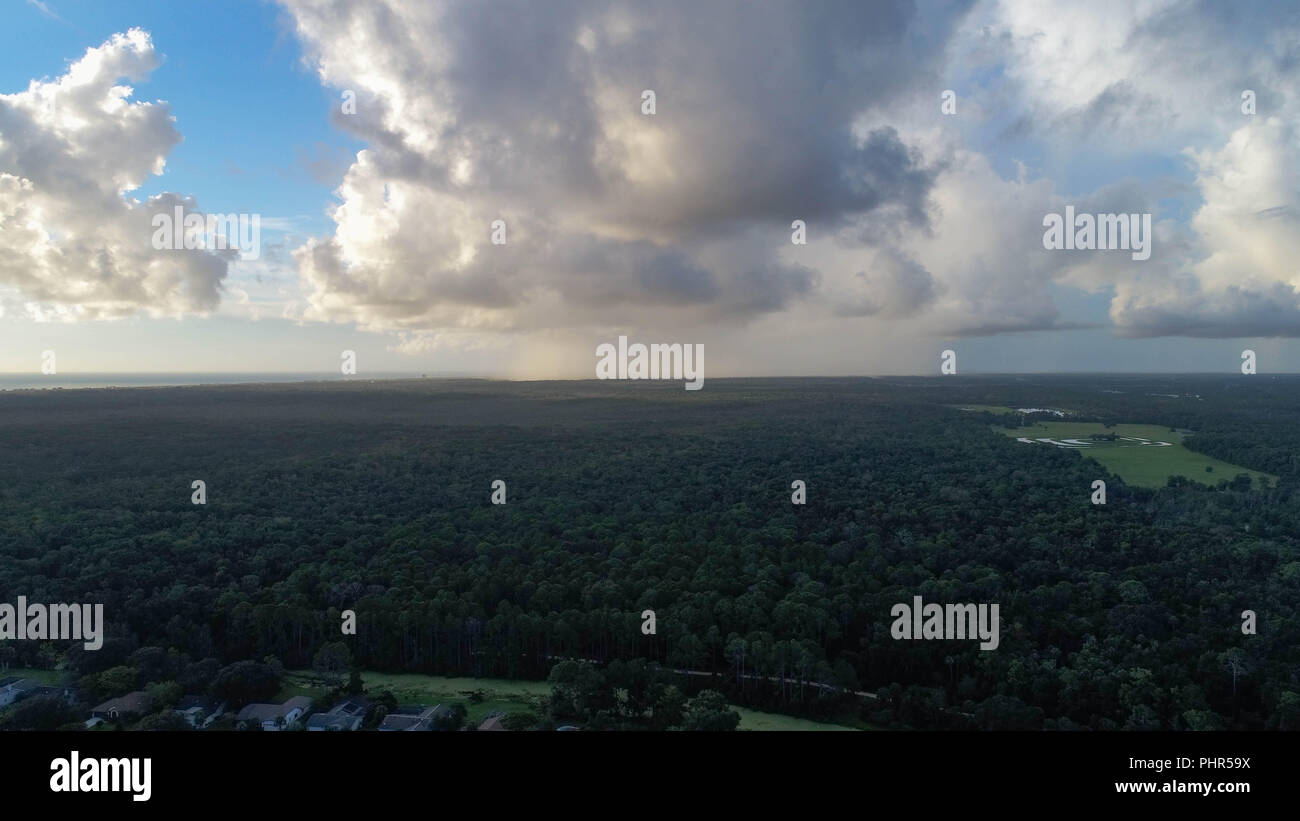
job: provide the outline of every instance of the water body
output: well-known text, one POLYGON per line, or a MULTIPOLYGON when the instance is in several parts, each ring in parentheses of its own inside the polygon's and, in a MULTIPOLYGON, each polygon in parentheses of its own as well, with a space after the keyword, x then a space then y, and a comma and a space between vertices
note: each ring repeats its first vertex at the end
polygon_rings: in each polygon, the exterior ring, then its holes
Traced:
POLYGON ((127 373, 113 374, 75 373, 44 375, 40 374, 0 374, 0 391, 43 389, 72 389, 182 386, 195 385, 277 383, 327 381, 361 381, 376 380, 467 377, 471 374, 446 373, 376 372, 345 376, 337 372, 290 372, 232 373, 127 373))

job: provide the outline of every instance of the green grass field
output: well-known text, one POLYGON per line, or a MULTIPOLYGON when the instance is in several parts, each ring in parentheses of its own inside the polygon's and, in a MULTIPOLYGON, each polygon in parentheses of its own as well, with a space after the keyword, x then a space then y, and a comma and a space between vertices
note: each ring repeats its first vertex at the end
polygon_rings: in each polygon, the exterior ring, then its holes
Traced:
MULTIPOLYGON (((1100 423, 1052 421, 1025 427, 995 429, 1013 438, 1048 438, 1059 441, 1074 439, 1084 440, 1089 446, 1077 448, 1086 458, 1092 458, 1131 485, 1146 487, 1163 487, 1170 476, 1183 476, 1198 483, 1213 485, 1224 479, 1231 479, 1240 473, 1247 473, 1256 484, 1262 479, 1271 485, 1277 478, 1190 451, 1183 443, 1188 431, 1174 431, 1159 425, 1119 424, 1107 429, 1100 423), (1169 443, 1168 446, 1146 445, 1136 441, 1093 442, 1088 438, 1094 434, 1116 434, 1121 437, 1169 443)), ((1050 443, 1034 443, 1040 446, 1055 446, 1050 443)))
POLYGON ((857 728, 835 724, 818 722, 806 719, 757 711, 733 705, 733 709, 741 715, 741 721, 738 729, 745 731, 857 731, 857 728))
MULTIPOLYGON (((443 677, 414 674, 393 674, 367 671, 362 673, 362 681, 367 691, 372 694, 387 689, 393 693, 399 704, 439 704, 462 703, 466 708, 468 722, 478 724, 493 712, 543 712, 536 700, 550 694, 550 687, 545 682, 463 677, 443 677), (464 692, 483 690, 483 701, 475 703, 464 692)), ((288 671, 277 700, 299 695, 314 697, 322 695, 326 688, 312 683, 315 677, 311 671, 288 671)))
MULTIPOLYGON (((976 404, 964 404, 960 405, 951 405, 947 406, 960 410, 975 412, 986 412, 998 414, 1014 413, 1019 415, 1020 411, 1018 409, 1006 406, 1000 406, 976 404)), ((1053 408, 1056 410, 1061 410, 1068 414, 1072 412, 1067 409, 1061 408, 1053 408)))
POLYGON ((61 685, 66 673, 60 670, 49 670, 30 668, 11 667, 0 674, 0 678, 16 677, 22 679, 30 679, 38 682, 43 685, 61 685))

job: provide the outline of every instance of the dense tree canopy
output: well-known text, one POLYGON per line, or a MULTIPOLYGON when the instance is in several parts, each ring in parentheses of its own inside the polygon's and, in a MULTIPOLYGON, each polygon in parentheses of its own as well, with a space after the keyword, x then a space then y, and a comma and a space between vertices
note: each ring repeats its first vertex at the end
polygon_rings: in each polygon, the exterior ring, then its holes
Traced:
MULTIPOLYGON (((109 626, 103 650, 45 642, 6 642, 7 663, 41 668, 63 663, 88 700, 175 680, 185 692, 212 692, 238 705, 274 694, 278 666, 324 668, 343 681, 351 668, 557 679, 556 717, 640 722, 659 703, 676 724, 721 724, 707 689, 741 704, 820 716, 854 711, 876 723, 921 727, 1294 728, 1299 714, 1300 448, 1300 380, 1276 376, 710 380, 705 391, 684 393, 679 384, 412 382, 8 393, 0 398, 0 601, 103 602, 109 626), (1161 424, 1194 430, 1188 447, 1281 478, 1264 490, 1216 473, 1155 490, 1131 488, 1076 452, 1023 445, 992 430, 997 414, 957 410, 958 403, 1073 408, 1086 420, 1161 424), (999 649, 981 652, 976 642, 892 640, 890 608, 919 594, 929 601, 1000 603, 999 649), (1089 503, 1089 484, 1100 477, 1110 485, 1106 506, 1089 503), (1259 635, 1242 635, 1240 613, 1258 612, 1259 635), (341 635, 341 611, 357 613, 357 635, 341 635), (495 479, 508 483, 507 505, 489 503, 495 479), (194 479, 207 482, 207 505, 189 501, 194 479), (700 673, 647 680, 652 666, 700 673), (795 479, 807 482, 807 505, 790 504, 795 479), (643 636, 641 612, 655 610, 658 631, 643 636), (578 670, 557 665, 563 658, 592 660, 578 670), (587 680, 593 674, 621 681, 611 689, 587 680)), ((47 703, 23 711, 28 724, 62 720, 47 703)))

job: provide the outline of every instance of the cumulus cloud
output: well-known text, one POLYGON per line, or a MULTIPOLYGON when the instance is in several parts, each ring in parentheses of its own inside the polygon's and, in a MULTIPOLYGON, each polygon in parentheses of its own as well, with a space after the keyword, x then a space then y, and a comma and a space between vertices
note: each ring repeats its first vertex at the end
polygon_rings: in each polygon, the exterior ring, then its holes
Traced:
POLYGON ((1236 130, 1220 150, 1188 151, 1196 168, 1196 183, 1203 202, 1190 221, 1196 244, 1186 251, 1185 261, 1173 275, 1160 279, 1148 277, 1121 286, 1112 305, 1111 317, 1124 334, 1132 336, 1177 336, 1211 337, 1300 336, 1300 179, 1300 142, 1296 125, 1273 117, 1256 120, 1236 130))
POLYGON ((390 334, 398 351, 493 350, 494 336, 641 328, 727 329, 834 322, 837 328, 906 322, 910 332, 950 337, 1091 326, 1106 318, 1064 316, 1057 302, 1063 287, 1112 298, 1108 321, 1125 336, 1300 336, 1300 170, 1295 65, 1300 64, 1300 11, 1293 4, 1226 7, 1189 0, 1081 4, 1043 0, 934 3, 652 3, 281 0, 323 85, 355 93, 355 114, 335 106, 332 119, 367 145, 353 157, 300 150, 299 164, 337 188, 332 233, 291 241, 299 288, 272 276, 270 263, 246 266, 255 276, 227 283, 228 253, 152 250, 152 215, 198 208, 195 200, 168 193, 141 203, 129 198, 180 140, 166 104, 139 102, 122 79, 139 83, 160 63, 147 34, 134 29, 90 50, 61 76, 0 97, 0 288, 18 293, 8 304, 40 319, 212 312, 226 286, 237 286, 235 312, 268 312, 276 299, 294 299, 290 319, 349 323, 390 334), (1149 261, 1133 261, 1127 253, 1048 251, 1042 247, 1043 217, 1068 205, 1083 213, 1152 213, 1155 241, 1149 261), (939 114, 939 91, 961 88, 956 117, 939 114), (792 220, 807 223, 808 245, 790 244, 792 220), (1256 93, 1256 116, 1240 111, 1243 89, 1256 93), (642 91, 655 92, 656 113, 642 113, 642 91), (505 224, 506 244, 490 242, 496 220, 505 224))
POLYGON ((472 331, 517 331, 633 323, 682 326, 746 321, 812 304, 830 316, 906 321, 930 334, 957 336, 1096 326, 1098 318, 1063 317, 1054 298, 1060 286, 1113 295, 1110 321, 1125 335, 1286 333, 1295 244, 1294 130, 1287 114, 1242 121, 1240 90, 1253 87, 1262 107, 1285 108, 1294 96, 1288 70, 1297 56, 1294 13, 1250 10, 1238 14, 1179 0, 1093 5, 1012 0, 917 10, 905 3, 864 12, 857 4, 747 6, 560 2, 537 5, 283 0, 324 84, 357 93, 357 113, 334 118, 368 143, 340 181, 335 234, 310 240, 295 255, 308 296, 300 316, 401 332, 404 350, 472 331), (1157 248, 1145 264, 1117 254, 1045 251, 1042 218, 1070 204, 1083 213, 1154 213, 1157 248), (937 91, 956 73, 972 90, 960 103, 967 121, 990 123, 1019 139, 1048 141, 1046 167, 1029 168, 968 144, 970 133, 938 116, 937 91), (1066 194, 1068 162, 1081 155, 1097 169, 1110 160, 1134 157, 1128 176, 1101 181, 1090 193, 1066 194), (1179 184, 1166 173, 1135 178, 1131 170, 1170 156, 1184 158, 1196 178, 1179 184), (808 246, 788 243, 791 219, 807 221, 808 246), (1161 213, 1177 200, 1199 202, 1191 219, 1161 213), (488 226, 498 218, 508 225, 507 246, 491 245, 488 226), (641 113, 641 90, 655 91, 657 113, 641 113))
POLYGON ((1250 290, 1232 284, 1212 294, 1185 280, 1175 280, 1156 287, 1137 289, 1121 285, 1112 308, 1112 313, 1123 335, 1134 337, 1176 336, 1221 338, 1266 337, 1278 336, 1291 337, 1300 335, 1300 293, 1293 286, 1277 283, 1250 290))
MULTIPOLYGON (((1093 292, 1112 291, 1110 319, 1122 336, 1300 336, 1296 304, 1300 177, 1297 173, 1297 89, 1293 76, 1300 53, 1300 10, 1293 4, 1267 3, 1231 6, 1181 0, 1080 5, 1052 0, 1005 0, 982 4, 959 34, 955 50, 966 55, 965 73, 995 65, 998 81, 974 95, 997 99, 1012 122, 1003 135, 1026 141, 1044 156, 1044 177, 1057 186, 1072 172, 1083 178, 1105 179, 1109 167, 1176 169, 1180 156, 1193 179, 1187 185, 1170 184, 1169 171, 1102 185, 1091 193, 1047 200, 1048 211, 1068 201, 1080 212, 1138 212, 1155 214, 1155 245, 1151 260, 1137 264, 1113 254, 1054 252, 1051 280, 1093 292), (1242 111, 1242 92, 1255 94, 1257 114, 1242 111), (1189 212, 1190 218, 1162 214, 1162 207, 1171 212, 1189 212)), ((1006 272, 991 275, 990 282, 1007 280, 1006 272)), ((1010 233, 1004 222, 995 231, 1010 233)))
POLYGON ((1085 5, 1064 0, 1002 0, 983 4, 962 35, 980 42, 966 46, 982 62, 1000 67, 999 78, 1015 88, 1016 128, 1047 136, 1062 150, 1178 151, 1189 142, 1218 138, 1241 122, 1241 92, 1249 88, 1258 94, 1261 113, 1286 109, 1296 98, 1294 68, 1300 45, 1296 37, 1300 7, 1284 2, 1223 5, 1209 0, 1105 0, 1085 5))
POLYGON ((201 250, 156 250, 151 246, 153 214, 197 210, 194 200, 167 193, 143 203, 124 198, 151 174, 160 174, 168 151, 180 141, 167 104, 132 101, 133 88, 117 84, 120 78, 141 82, 161 62, 147 32, 134 28, 90 49, 57 80, 32 81, 25 91, 0 96, 0 284, 13 290, 29 315, 38 319, 117 318, 141 312, 170 315, 210 311, 217 305, 228 256, 201 250))
MULTIPOLYGON (((335 234, 308 242, 298 252, 299 271, 311 294, 303 316, 417 333, 469 328, 501 330, 638 322, 742 321, 787 308, 815 293, 821 274, 789 253, 790 223, 799 218, 824 236, 869 213, 888 223, 925 228, 936 170, 886 126, 860 135, 852 124, 862 109, 898 98, 933 80, 944 41, 961 18, 963 3, 920 18, 911 3, 880 3, 867 14, 859 3, 775 4, 614 3, 436 3, 399 0, 362 4, 317 0, 283 0, 324 84, 357 93, 357 111, 334 118, 368 143, 340 182, 335 234), (507 245, 489 243, 490 223, 499 218, 507 224, 507 245), (642 114, 642 90, 655 92, 656 114, 642 114)), ((931 297, 925 284, 903 283, 897 270, 869 274, 894 290, 903 309, 913 310, 931 297)))

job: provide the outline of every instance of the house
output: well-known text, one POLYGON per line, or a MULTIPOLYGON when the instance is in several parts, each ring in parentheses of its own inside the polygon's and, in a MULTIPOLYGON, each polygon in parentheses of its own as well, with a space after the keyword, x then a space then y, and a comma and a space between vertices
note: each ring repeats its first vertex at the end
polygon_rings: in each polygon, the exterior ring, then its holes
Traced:
POLYGON ((179 701, 174 708, 174 711, 184 717, 189 724, 196 729, 205 728, 214 722, 219 715, 225 710, 225 704, 217 702, 217 700, 200 696, 186 696, 179 701))
POLYGON ((307 731, 354 731, 360 728, 369 707, 369 701, 362 696, 354 696, 338 704, 327 712, 317 713, 311 716, 306 725, 307 731))
POLYGON ((31 679, 24 679, 16 677, 0 678, 0 707, 7 706, 25 698, 41 696, 49 696, 60 697, 69 704, 75 704, 78 700, 77 693, 74 688, 45 685, 31 679))
POLYGON ((311 706, 312 702, 310 698, 298 696, 289 699, 282 704, 248 704, 238 713, 236 720, 241 723, 252 722, 260 723, 263 730, 270 731, 282 729, 302 717, 311 706))
POLYGON ((17 677, 0 678, 0 707, 7 706, 26 696, 31 695, 39 686, 38 682, 17 677))
POLYGON ((435 720, 449 712, 439 704, 422 710, 418 707, 400 707, 392 713, 385 716, 378 729, 382 732, 407 731, 431 731, 435 720))
POLYGON ((141 716, 150 712, 152 708, 152 700, 145 691, 134 691, 123 696, 109 700, 92 708, 92 716, 107 720, 123 719, 134 716, 141 716))

